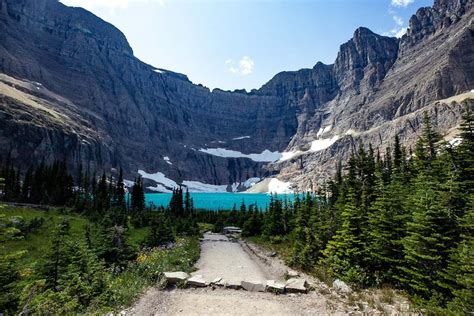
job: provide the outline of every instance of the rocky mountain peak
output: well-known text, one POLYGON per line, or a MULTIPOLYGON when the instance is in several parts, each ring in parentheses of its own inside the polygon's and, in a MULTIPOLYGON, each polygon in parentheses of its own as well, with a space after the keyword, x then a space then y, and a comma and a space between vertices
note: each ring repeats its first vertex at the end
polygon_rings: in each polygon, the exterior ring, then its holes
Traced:
MULTIPOLYGON (((318 62, 313 68, 281 72, 259 89, 250 92, 213 90, 192 83, 185 75, 147 65, 135 57, 124 35, 115 27, 83 9, 66 7, 56 0, 0 0, 0 135, 0 142, 24 168, 34 160, 58 158, 69 160, 73 168, 81 163, 91 171, 122 167, 131 180, 138 170, 164 175, 175 182, 194 181, 211 185, 226 185, 242 183, 251 178, 267 178, 276 176, 303 189, 308 187, 309 180, 315 183, 333 170, 335 161, 345 161, 356 139, 378 146, 395 135, 408 139, 417 132, 420 113, 432 102, 471 90, 474 85, 473 18, 472 0, 437 0, 432 8, 421 8, 411 20, 409 33, 400 40, 379 35, 364 27, 358 28, 351 39, 341 46, 335 64, 329 65, 318 62), (292 158, 278 160, 278 154, 289 153, 292 158)), ((442 107, 431 112, 431 116, 439 122, 437 126, 446 130, 455 126, 459 116, 457 111, 442 107)))
POLYGON ((474 7, 473 0, 435 0, 433 7, 420 8, 411 18, 409 22, 409 27, 406 35, 402 39, 402 48, 405 49, 416 44, 424 38, 429 36, 444 28, 446 28, 460 21, 461 17, 468 12, 474 7))
POLYGON ((73 41, 82 41, 90 45, 92 41, 100 49, 107 49, 121 52, 132 57, 133 51, 123 33, 110 23, 104 21, 85 9, 68 7, 58 1, 42 0, 29 1, 27 0, 2 0, 0 3, 0 10, 20 24, 32 31, 35 31, 39 36, 44 33, 62 38, 65 45, 69 42, 73 41))
POLYGON ((361 88, 372 88, 375 84, 383 79, 390 68, 396 60, 398 51, 398 39, 379 35, 364 27, 360 27, 354 33, 354 37, 341 46, 334 67, 334 74, 342 90, 354 89, 359 93, 361 88))

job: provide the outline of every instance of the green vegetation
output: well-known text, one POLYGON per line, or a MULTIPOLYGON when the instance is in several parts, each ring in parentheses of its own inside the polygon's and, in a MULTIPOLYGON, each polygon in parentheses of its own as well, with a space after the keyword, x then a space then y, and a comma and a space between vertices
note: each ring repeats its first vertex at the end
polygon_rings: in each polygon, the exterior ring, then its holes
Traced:
POLYGON ((29 170, 23 179, 8 159, 0 174, 1 198, 8 201, 44 203, 62 206, 56 210, 44 211, 4 207, 0 213, 0 290, 3 294, 0 303, 0 310, 9 314, 24 310, 34 313, 77 313, 112 310, 128 304, 147 286, 156 282, 160 272, 166 269, 190 270, 199 253, 199 246, 194 236, 209 229, 220 233, 225 225, 243 227, 242 235, 281 254, 291 266, 312 273, 326 281, 339 278, 359 288, 379 287, 383 301, 392 302, 392 288, 405 292, 426 311, 436 314, 462 314, 474 311, 474 241, 474 115, 467 110, 460 131, 460 144, 456 147, 443 142, 426 117, 422 133, 414 149, 404 147, 396 136, 392 147, 381 151, 360 145, 352 154, 346 166, 339 166, 334 178, 318 191, 296 196, 292 202, 273 197, 267 209, 262 212, 254 205, 235 207, 229 211, 195 211, 189 193, 176 188, 168 208, 149 209, 145 207, 142 180, 137 177, 129 202, 125 198, 121 171, 116 179, 103 175, 98 179, 80 170, 74 179, 65 170, 66 164, 57 162, 50 166, 43 164, 29 170))
POLYGON ((86 241, 89 235, 93 243, 98 242, 100 238, 99 228, 86 218, 69 211, 54 209, 48 211, 0 205, 0 229, 1 233, 0 246, 0 277, 3 295, 0 305, 5 312, 12 313, 25 308, 32 313, 49 314, 87 312, 106 312, 116 310, 131 304, 145 288, 157 283, 160 273, 166 270, 181 270, 190 272, 199 255, 199 244, 196 237, 177 237, 171 248, 141 248, 149 237, 151 228, 137 228, 130 227, 127 242, 135 255, 118 271, 118 265, 107 265, 105 260, 99 260, 96 252, 89 249, 86 241))
POLYGON ((361 145, 351 156, 344 171, 340 166, 334 179, 319 191, 302 197, 296 196, 293 203, 273 201, 262 217, 263 228, 260 233, 247 233, 251 240, 281 254, 291 266, 314 274, 324 281, 340 278, 356 287, 389 287, 401 290, 410 295, 414 302, 429 312, 437 314, 461 314, 474 311, 474 251, 473 246, 474 216, 474 115, 468 109, 464 115, 464 121, 460 128, 461 143, 456 147, 443 143, 425 115, 423 132, 413 151, 402 146, 398 138, 394 139, 393 148, 388 148, 382 152, 376 151, 370 146, 367 150, 361 145))
POLYGON ((17 207, 12 204, 2 205, 0 209, 0 276, 2 297, 0 301, 0 313, 13 314, 20 312, 35 314, 66 314, 108 312, 127 306, 147 287, 158 282, 159 275, 165 270, 179 270, 190 271, 200 252, 198 240, 199 230, 189 194, 184 195, 181 189, 176 190, 173 203, 169 208, 152 209, 145 207, 142 179, 137 178, 132 189, 129 206, 125 197, 122 172, 116 178, 104 174, 99 178, 82 173, 81 167, 75 179, 68 173, 65 162, 55 162, 50 166, 44 163, 29 169, 23 178, 8 158, 5 167, 0 170, 1 184, 0 198, 8 202, 17 202, 56 205, 50 206, 17 207))

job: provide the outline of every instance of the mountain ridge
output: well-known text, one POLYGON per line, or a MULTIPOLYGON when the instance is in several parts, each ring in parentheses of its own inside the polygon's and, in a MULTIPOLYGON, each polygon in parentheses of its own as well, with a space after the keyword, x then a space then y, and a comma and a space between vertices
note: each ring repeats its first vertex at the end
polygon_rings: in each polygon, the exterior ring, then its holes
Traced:
MULTIPOLYGON (((93 127, 99 136, 83 144, 80 136, 55 125, 42 128, 17 123, 17 115, 5 101, 12 102, 4 93, 0 107, 0 143, 25 167, 32 159, 67 158, 72 166, 82 163, 90 170, 108 170, 122 166, 131 179, 139 169, 150 173, 161 172, 175 181, 197 181, 217 185, 241 183, 250 178, 265 178, 277 175, 302 190, 328 176, 335 167, 328 162, 338 157, 344 160, 357 138, 350 130, 361 132, 416 111, 435 101, 467 91, 474 86, 472 39, 472 24, 463 27, 463 22, 472 19, 472 0, 435 1, 433 8, 422 8, 411 18, 408 33, 400 39, 378 35, 366 28, 358 28, 351 39, 342 45, 335 62, 329 66, 319 62, 312 68, 278 73, 258 90, 230 92, 194 84, 185 75, 151 66, 136 58, 124 35, 113 26, 82 9, 69 8, 54 0, 27 1, 0 0, 0 24, 7 31, 0 35, 0 73, 27 82, 40 82, 43 88, 68 100, 87 126, 93 127), (298 151, 306 153, 311 143, 324 137, 339 137, 334 145, 316 152, 310 152, 298 158, 270 164, 246 158, 226 158, 208 154, 200 149, 219 148, 250 154, 260 154, 266 150, 279 153, 298 151), (425 58, 419 53, 435 42, 441 44, 432 49, 437 58, 425 58), (454 51, 436 37, 444 37, 457 43, 460 48, 454 51), (441 71, 435 72, 426 65, 433 60, 441 71), (418 86, 417 77, 429 78, 428 83, 418 86), (29 153, 28 160, 18 153, 29 153), (394 93, 389 87, 400 87, 394 93)), ((456 125, 460 117, 456 113, 439 127, 442 132, 456 125)), ((390 132, 408 140, 417 132, 404 132, 405 127, 390 132)), ((20 104, 24 114, 33 112, 28 107, 20 104)))

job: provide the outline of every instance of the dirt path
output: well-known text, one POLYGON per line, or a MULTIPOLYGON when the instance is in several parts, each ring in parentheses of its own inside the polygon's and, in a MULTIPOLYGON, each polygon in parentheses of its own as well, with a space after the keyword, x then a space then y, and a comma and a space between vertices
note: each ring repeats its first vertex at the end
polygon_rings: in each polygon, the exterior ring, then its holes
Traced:
MULTIPOLYGON (((155 288, 149 289, 141 298, 134 307, 128 310, 126 314, 143 315, 278 315, 344 315, 346 311, 342 305, 326 299, 319 291, 313 291, 308 294, 275 295, 270 293, 260 293, 209 287, 200 289, 176 289, 163 291, 155 288)), ((283 278, 286 267, 278 259, 263 258, 264 254, 258 254, 255 246, 248 246, 239 242, 229 240, 225 235, 205 234, 201 247, 201 256, 196 265, 198 269, 193 275, 202 275, 207 282, 219 277, 229 280, 265 281, 270 279, 279 280, 283 278)))
POLYGON ((192 275, 202 275, 207 282, 211 282, 217 278, 222 278, 225 280, 239 280, 258 281, 262 282, 273 279, 274 280, 283 278, 283 274, 278 275, 269 271, 247 253, 238 242, 232 242, 225 235, 209 234, 205 234, 201 246, 201 256, 196 265, 197 269, 192 275))

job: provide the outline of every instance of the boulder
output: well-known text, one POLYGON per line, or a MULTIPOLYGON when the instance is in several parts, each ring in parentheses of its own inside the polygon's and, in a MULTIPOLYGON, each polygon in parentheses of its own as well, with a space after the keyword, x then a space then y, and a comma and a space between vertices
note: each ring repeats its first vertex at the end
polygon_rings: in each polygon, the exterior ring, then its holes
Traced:
POLYGON ((348 293, 352 292, 351 288, 344 282, 342 280, 336 279, 333 283, 333 288, 337 291, 341 293, 348 293))
POLYGON ((241 284, 242 288, 248 291, 255 292, 265 292, 266 286, 262 282, 256 281, 242 281, 241 284))
POLYGON ((290 278, 295 278, 299 277, 299 273, 297 271, 290 269, 289 268, 286 272, 287 277, 290 278))
POLYGON ((216 278, 212 281, 211 282, 212 285, 220 285, 218 284, 223 283, 221 284, 223 287, 224 283, 220 282, 223 280, 222 277, 218 277, 216 278))
POLYGON ((217 286, 220 286, 225 287, 227 283, 227 281, 222 278, 216 278, 212 283, 217 286), (217 281, 215 280, 220 279, 217 281))
POLYGON ((241 281, 231 280, 225 282, 225 287, 231 289, 241 289, 242 287, 241 281))
POLYGON ((285 285, 286 284, 277 282, 274 280, 269 280, 266 282, 267 292, 277 293, 282 294, 280 293, 284 293, 285 289, 285 285))
POLYGON ((206 281, 205 281, 201 275, 195 275, 187 280, 187 285, 197 287, 205 287, 208 285, 206 281))
POLYGON ((286 281, 285 288, 286 292, 291 293, 306 293, 307 291, 307 285, 306 280, 305 280, 301 278, 293 278, 286 281))
POLYGON ((185 281, 189 278, 189 274, 179 271, 181 272, 164 272, 163 275, 168 285, 176 284, 176 283, 185 281))

